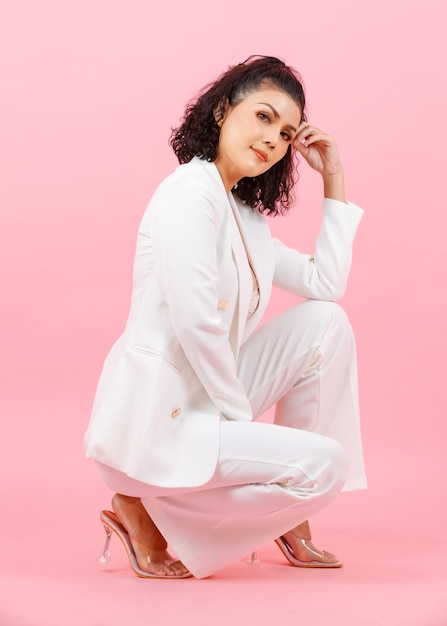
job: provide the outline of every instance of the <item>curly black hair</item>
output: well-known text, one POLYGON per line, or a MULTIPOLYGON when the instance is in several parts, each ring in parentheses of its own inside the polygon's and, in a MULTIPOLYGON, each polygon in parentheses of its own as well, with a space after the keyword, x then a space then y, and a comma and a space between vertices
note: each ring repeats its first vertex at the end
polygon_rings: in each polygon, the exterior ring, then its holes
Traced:
MULTIPOLYGON (((205 86, 198 98, 188 103, 179 126, 173 129, 169 142, 181 164, 189 162, 194 156, 213 162, 217 157, 220 129, 216 121, 216 111, 223 113, 226 103, 234 107, 242 101, 249 93, 263 86, 273 86, 287 93, 299 106, 302 112, 302 120, 305 120, 305 95, 298 73, 278 58, 267 56, 252 56, 243 62, 231 67, 213 82, 205 86)), ((269 215, 284 214, 293 202, 292 190, 297 178, 297 173, 292 149, 290 145, 283 158, 260 176, 242 178, 234 188, 234 193, 251 207, 269 215)))

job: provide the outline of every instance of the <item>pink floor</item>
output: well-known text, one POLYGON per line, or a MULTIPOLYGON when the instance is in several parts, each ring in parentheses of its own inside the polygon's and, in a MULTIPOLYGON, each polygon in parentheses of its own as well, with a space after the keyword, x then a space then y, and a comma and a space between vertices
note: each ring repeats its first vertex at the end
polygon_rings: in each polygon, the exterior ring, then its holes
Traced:
POLYGON ((138 579, 129 569, 124 551, 116 538, 111 543, 112 563, 103 568, 94 561, 103 543, 103 530, 98 520, 98 509, 109 506, 109 493, 98 480, 91 464, 83 459, 81 442, 88 397, 85 393, 74 394, 68 385, 29 391, 8 403, 9 430, 3 434, 4 460, 2 546, 0 569, 2 597, 0 612, 0 626, 114 626, 164 624, 235 626, 292 623, 313 626, 341 624, 352 626, 447 626, 447 596, 445 516, 444 504, 435 497, 443 482, 444 457, 441 445, 413 468, 413 455, 425 445, 420 439, 400 448, 395 442, 383 444, 380 453, 383 463, 374 462, 368 491, 342 494, 337 501, 314 520, 313 531, 318 544, 341 555, 345 566, 339 570, 303 570, 289 567, 274 544, 261 547, 259 566, 238 562, 207 580, 158 581, 138 579), (22 459, 9 453, 21 441, 22 459), (71 397, 71 410, 61 407, 71 397))

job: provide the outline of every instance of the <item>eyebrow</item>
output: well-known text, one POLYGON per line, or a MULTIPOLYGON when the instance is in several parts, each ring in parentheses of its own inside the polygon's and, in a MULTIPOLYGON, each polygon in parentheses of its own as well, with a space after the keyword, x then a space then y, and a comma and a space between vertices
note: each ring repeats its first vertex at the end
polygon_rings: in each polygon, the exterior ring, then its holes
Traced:
MULTIPOLYGON (((280 118, 280 116, 279 114, 273 106, 268 103, 261 102, 257 104, 269 107, 273 113, 275 117, 276 118, 280 118)), ((289 124, 285 126, 294 132, 296 133, 297 131, 297 129, 291 125, 289 124)))

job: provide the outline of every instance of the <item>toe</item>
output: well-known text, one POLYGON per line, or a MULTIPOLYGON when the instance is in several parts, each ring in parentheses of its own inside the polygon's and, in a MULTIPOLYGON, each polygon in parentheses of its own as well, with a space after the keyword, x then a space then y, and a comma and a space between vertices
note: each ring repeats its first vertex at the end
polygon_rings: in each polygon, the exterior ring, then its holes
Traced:
POLYGON ((170 565, 171 569, 174 571, 176 575, 184 575, 190 572, 188 570, 181 562, 182 561, 176 561, 170 565))

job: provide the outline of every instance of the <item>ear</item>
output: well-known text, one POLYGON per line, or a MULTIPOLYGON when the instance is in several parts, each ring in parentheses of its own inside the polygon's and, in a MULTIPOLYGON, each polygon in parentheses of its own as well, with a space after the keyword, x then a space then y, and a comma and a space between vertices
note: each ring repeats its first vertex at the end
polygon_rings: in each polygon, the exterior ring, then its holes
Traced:
POLYGON ((221 127, 224 121, 230 106, 228 98, 224 97, 216 106, 213 111, 214 118, 218 126, 221 127))

